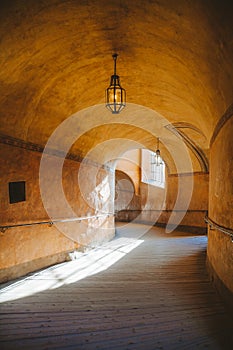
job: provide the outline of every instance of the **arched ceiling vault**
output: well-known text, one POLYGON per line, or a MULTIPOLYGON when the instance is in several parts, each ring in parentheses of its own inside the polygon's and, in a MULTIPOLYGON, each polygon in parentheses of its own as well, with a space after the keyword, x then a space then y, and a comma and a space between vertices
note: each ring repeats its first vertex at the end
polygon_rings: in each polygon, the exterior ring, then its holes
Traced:
MULTIPOLYGON (((72 114, 96 104, 104 103, 104 93, 112 73, 113 65, 111 54, 117 50, 119 54, 117 70, 121 78, 122 85, 127 91, 127 101, 147 107, 158 112, 172 123, 187 123, 200 130, 200 134, 190 133, 193 142, 205 152, 208 148, 214 128, 222 114, 232 102, 233 89, 233 7, 231 2, 223 0, 190 1, 186 0, 126 0, 122 1, 112 0, 49 0, 32 1, 22 0, 1 1, 0 30, 1 39, 0 102, 1 133, 7 135, 44 146, 52 133, 58 125, 72 114)), ((85 138, 86 148, 91 147, 93 132, 97 144, 106 138, 106 134, 92 131, 85 138)), ((150 142, 145 133, 145 140, 151 150, 154 146, 154 140, 150 142)), ((143 136, 135 129, 135 139, 143 136)), ((114 137, 114 128, 108 138, 114 137)), ((122 125, 122 136, 125 131, 122 125)))

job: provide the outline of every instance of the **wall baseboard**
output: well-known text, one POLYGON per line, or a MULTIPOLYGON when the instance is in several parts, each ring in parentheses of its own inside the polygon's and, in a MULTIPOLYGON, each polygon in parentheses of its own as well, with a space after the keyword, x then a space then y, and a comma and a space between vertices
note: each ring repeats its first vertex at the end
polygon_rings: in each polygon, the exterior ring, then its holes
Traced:
POLYGON ((186 225, 178 225, 178 226, 170 224, 171 225, 168 225, 164 223, 158 223, 158 222, 154 224, 154 226, 163 227, 165 228, 166 227, 169 229, 173 229, 174 227, 176 231, 187 232, 191 233, 196 234, 204 235, 207 234, 207 227, 194 226, 186 225))
POLYGON ((12 280, 22 277, 40 270, 40 269, 49 267, 50 266, 70 260, 68 252, 62 252, 64 253, 60 253, 53 255, 37 259, 24 263, 10 267, 6 268, 0 270, 0 283, 5 283, 12 280))
POLYGON ((176 226, 171 224, 167 226, 167 224, 166 223, 162 223, 156 222, 156 223, 146 220, 137 220, 137 218, 132 218, 128 219, 123 217, 119 218, 116 217, 115 220, 117 222, 128 222, 139 223, 147 225, 152 225, 156 227, 168 228, 170 230, 175 229, 176 231, 187 232, 194 234, 205 235, 207 235, 208 230, 207 228, 207 224, 205 227, 201 226, 181 225, 176 226))

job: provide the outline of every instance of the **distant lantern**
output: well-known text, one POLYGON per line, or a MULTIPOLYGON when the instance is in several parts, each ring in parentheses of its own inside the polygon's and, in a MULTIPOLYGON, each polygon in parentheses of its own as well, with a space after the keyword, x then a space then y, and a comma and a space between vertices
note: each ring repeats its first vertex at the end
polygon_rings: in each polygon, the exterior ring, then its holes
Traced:
POLYGON ((155 163, 153 163, 157 166, 159 166, 163 164, 163 163, 160 152, 159 145, 159 138, 157 138, 157 149, 155 153, 155 163))
POLYGON ((118 114, 126 105, 126 93, 125 89, 121 87, 120 82, 120 78, 116 73, 116 62, 118 55, 116 53, 112 55, 114 62, 114 74, 111 76, 110 85, 106 90, 106 107, 114 114, 118 114))

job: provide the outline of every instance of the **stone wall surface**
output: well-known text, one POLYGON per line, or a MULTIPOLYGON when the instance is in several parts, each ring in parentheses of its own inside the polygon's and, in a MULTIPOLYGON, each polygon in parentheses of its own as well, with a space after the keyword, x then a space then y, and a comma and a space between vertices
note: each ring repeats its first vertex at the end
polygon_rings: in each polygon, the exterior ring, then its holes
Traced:
MULTIPOLYGON (((136 220, 151 223, 155 223, 166 226, 170 218, 169 224, 172 226, 179 225, 189 228, 195 227, 197 231, 201 233, 205 232, 207 226, 204 220, 208 210, 208 197, 209 175, 206 173, 199 173, 195 174, 187 174, 167 176, 166 181, 166 187, 163 188, 140 182, 140 194, 137 198, 137 203, 135 200, 131 200, 126 207, 121 206, 121 210, 117 213, 116 218, 117 220, 128 221, 136 220), (187 190, 191 195, 191 199, 189 203, 187 196, 187 190), (178 192, 182 192, 177 203, 176 203, 178 192), (190 191, 188 186, 192 185, 193 187, 190 191), (183 217, 181 221, 180 220, 181 214, 183 217), (183 180, 179 183, 180 179, 183 180)), ((123 196, 129 195, 129 192, 125 192, 123 196)), ((124 200, 120 203, 123 204, 124 200)))
MULTIPOLYGON (((233 230, 233 152, 233 119, 232 117, 222 126, 212 145, 210 155, 210 185, 209 208, 209 216, 212 221, 221 226, 233 230)), ((232 271, 233 261, 233 244, 230 237, 220 231, 209 228, 208 251, 208 260, 218 277, 231 292, 233 292, 233 275, 232 271)))
MULTIPOLYGON (((52 219, 46 211, 41 197, 39 179, 39 172, 41 153, 1 144, 1 161, 4 166, 1 167, 1 224, 3 228, 0 234, 0 281, 8 280, 29 272, 68 258, 68 252, 77 249, 94 246, 108 240, 114 236, 114 218, 111 214, 113 199, 113 192, 112 173, 102 168, 98 169, 95 181, 89 181, 97 172, 93 165, 84 165, 84 171, 86 178, 83 188, 87 192, 89 187, 89 197, 80 191, 78 180, 78 174, 81 163, 69 160, 65 160, 63 168, 62 183, 65 197, 75 217, 90 217, 81 221, 74 221, 56 222, 52 224, 35 224, 42 222, 71 219, 65 217, 55 193, 50 193, 50 185, 47 192, 51 198, 52 211, 53 215, 52 219), (9 197, 8 182, 25 181, 26 195, 26 200, 16 203, 9 203, 9 197), (31 224, 30 226, 17 226, 4 229, 4 226, 18 225, 31 224)), ((56 168, 51 167, 48 171, 50 178, 56 180, 56 168)))
MULTIPOLYGON (((184 226, 206 228, 206 224, 204 220, 208 210, 208 196, 209 178, 209 174, 205 173, 196 173, 192 174, 182 174, 179 176, 175 175, 167 177, 167 190, 166 205, 166 209, 160 219, 160 222, 166 223, 168 220, 175 205, 178 193, 181 192, 181 195, 176 207, 177 213, 183 211, 185 214, 180 224, 184 226), (190 203, 187 193, 190 195, 191 193, 190 203)), ((176 215, 174 215, 172 223, 176 224, 176 215)))

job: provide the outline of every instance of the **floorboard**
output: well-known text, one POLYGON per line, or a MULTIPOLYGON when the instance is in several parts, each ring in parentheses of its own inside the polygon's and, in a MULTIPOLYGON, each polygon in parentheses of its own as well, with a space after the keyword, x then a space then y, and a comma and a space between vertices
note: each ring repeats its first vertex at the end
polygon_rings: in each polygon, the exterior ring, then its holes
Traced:
POLYGON ((90 251, 73 255, 74 260, 45 269, 13 282, 0 286, 0 348, 5 350, 16 349, 139 349, 147 350, 166 349, 208 349, 212 350, 233 349, 233 326, 232 319, 219 296, 209 281, 205 266, 206 256, 207 237, 180 232, 167 233, 161 228, 151 228, 145 229, 145 225, 128 224, 118 227, 116 239, 90 251))

